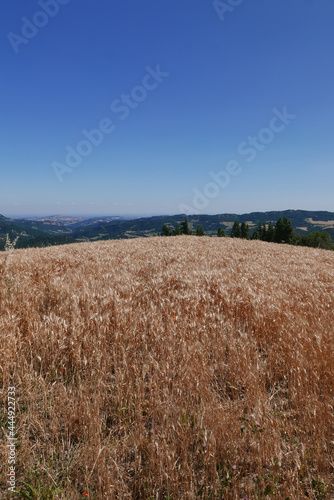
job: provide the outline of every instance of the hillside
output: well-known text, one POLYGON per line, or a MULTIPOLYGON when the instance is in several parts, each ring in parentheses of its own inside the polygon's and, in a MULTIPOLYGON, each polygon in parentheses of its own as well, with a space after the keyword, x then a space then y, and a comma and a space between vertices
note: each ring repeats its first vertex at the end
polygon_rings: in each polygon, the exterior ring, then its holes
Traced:
POLYGON ((74 241, 70 235, 72 230, 68 230, 62 223, 53 223, 49 221, 45 223, 37 221, 31 221, 23 219, 10 219, 0 215, 0 250, 4 249, 7 233, 12 241, 13 240, 18 237, 16 248, 36 247, 69 243, 74 241))
MULTIPOLYGON (((0 216, 0 250, 4 249, 4 244, 7 232, 12 240, 19 235, 18 248, 46 246, 83 241, 94 241, 112 239, 147 237, 160 234, 162 227, 165 223, 173 228, 184 220, 184 214, 169 216, 159 216, 130 219, 118 216, 84 218, 59 216, 41 217, 22 219, 10 219, 0 216)), ((256 212, 239 215, 235 214, 195 215, 188 217, 191 230, 196 228, 197 224, 202 226, 207 235, 216 235, 218 227, 222 227, 229 236, 234 222, 238 219, 240 222, 244 221, 249 224, 251 233, 255 230, 259 222, 265 223, 276 222, 278 218, 286 216, 290 219, 294 229, 299 235, 307 235, 314 231, 325 231, 329 233, 334 241, 334 212, 291 210, 286 211, 256 212)))
MULTIPOLYGON (((295 231, 302 235, 306 235, 313 231, 319 230, 320 231, 325 230, 330 233, 334 240, 334 212, 324 212, 293 210, 285 210, 287 211, 257 212, 239 215, 235 214, 199 215, 192 215, 188 216, 189 223, 191 229, 196 229, 197 224, 202 226, 207 235, 216 235, 218 227, 221 226, 229 235, 233 224, 236 220, 248 222, 251 232, 256 229, 257 224, 262 221, 263 223, 276 222, 278 218, 286 216, 290 219, 295 231)), ((129 238, 144 236, 151 236, 158 233, 160 234, 162 226, 166 223, 172 228, 179 224, 184 220, 184 214, 171 216, 158 216, 110 222, 102 220, 98 221, 94 220, 92 224, 88 225, 86 221, 78 230, 74 230, 72 236, 76 240, 83 241, 87 240, 129 238)))
POLYGON ((85 497, 95 499, 236 499, 275 498, 280 499, 333 498, 333 415, 334 253, 322 250, 235 239, 179 236, 172 238, 157 238, 85 243, 41 249, 23 249, 0 255, 1 364, 0 379, 1 462, 0 489, 6 492, 7 450, 5 437, 7 387, 16 387, 17 472, 16 485, 22 496, 8 495, 1 498, 22 498, 24 492, 32 498, 71 500, 85 497))

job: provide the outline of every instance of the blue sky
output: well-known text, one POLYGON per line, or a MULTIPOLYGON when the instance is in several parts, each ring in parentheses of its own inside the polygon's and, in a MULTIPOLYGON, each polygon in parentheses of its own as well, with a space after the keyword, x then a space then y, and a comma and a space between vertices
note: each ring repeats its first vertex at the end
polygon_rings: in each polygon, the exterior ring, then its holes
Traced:
POLYGON ((332 0, 222 0, 215 5, 213 1, 177 0, 125 0, 121 2, 77 0, 4 0, 0 19, 1 93, 0 213, 8 216, 65 214, 74 215, 148 215, 152 214, 244 212, 289 209, 334 210, 333 200, 334 34, 333 28, 334 4, 332 0))

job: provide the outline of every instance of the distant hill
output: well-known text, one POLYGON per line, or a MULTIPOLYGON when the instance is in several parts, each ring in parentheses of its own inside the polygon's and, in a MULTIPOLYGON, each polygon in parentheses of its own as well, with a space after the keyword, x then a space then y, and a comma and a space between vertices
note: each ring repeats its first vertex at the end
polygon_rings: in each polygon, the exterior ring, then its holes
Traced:
MULTIPOLYGON (((143 237, 147 237, 160 234, 162 226, 166 224, 172 228, 184 221, 184 214, 172 215, 166 215, 128 219, 118 216, 84 218, 82 217, 60 216, 41 217, 22 219, 11 219, 0 215, 0 249, 4 248, 6 233, 12 241, 16 236, 20 236, 16 248, 54 245, 74 242, 143 237)), ((299 235, 307 235, 314 231, 325 231, 329 233, 334 241, 334 212, 322 211, 287 210, 283 211, 254 212, 246 214, 189 215, 188 220, 191 229, 196 229, 196 225, 201 225, 207 235, 216 235, 218 227, 222 227, 229 236, 233 224, 236 220, 248 222, 251 234, 259 223, 276 222, 278 218, 286 216, 290 219, 294 229, 299 235)))
POLYGON ((0 215, 0 250, 4 249, 7 233, 11 241, 18 237, 16 248, 37 247, 69 243, 75 241, 69 236, 70 232, 66 230, 65 226, 55 226, 51 224, 44 224, 40 222, 34 221, 10 219, 0 215))
MULTIPOLYGON (((201 225, 207 235, 216 235, 219 226, 223 228, 227 234, 230 234, 233 224, 236 220, 248 222, 251 234, 260 222, 265 223, 276 222, 278 218, 286 216, 290 219, 295 231, 299 234, 306 235, 316 230, 329 232, 334 240, 334 212, 291 210, 284 211, 256 212, 241 215, 235 214, 199 215, 192 215, 188 216, 189 225, 191 229, 196 229, 196 225, 201 225)), ((73 232, 72 237, 77 240, 86 241, 101 239, 105 239, 130 238, 142 236, 151 236, 158 233, 160 234, 163 224, 166 224, 172 228, 181 223, 184 219, 184 214, 169 216, 158 216, 146 218, 139 218, 134 220, 116 221, 109 223, 102 221, 89 227, 85 223, 78 230, 73 232)))

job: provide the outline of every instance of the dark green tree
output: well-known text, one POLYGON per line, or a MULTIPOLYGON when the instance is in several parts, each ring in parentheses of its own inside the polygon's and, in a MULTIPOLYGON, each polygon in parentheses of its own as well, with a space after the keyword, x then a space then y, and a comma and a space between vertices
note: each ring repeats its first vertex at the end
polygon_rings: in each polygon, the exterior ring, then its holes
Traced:
POLYGON ((186 235, 190 235, 191 233, 189 226, 188 219, 189 218, 185 217, 183 222, 181 224, 181 233, 186 235))
POLYGON ((241 236, 240 224, 238 220, 237 219, 233 225, 231 235, 232 238, 240 238, 241 236))
POLYGON ((277 221, 275 227, 275 242, 280 243, 282 243, 284 234, 284 228, 283 219, 280 217, 277 221))
POLYGON ((270 242, 274 242, 275 240, 275 229, 272 223, 270 222, 268 226, 267 237, 267 241, 270 242))
POLYGON ((243 221, 241 225, 241 238, 245 239, 249 239, 249 225, 247 224, 243 221))
POLYGON ((267 228, 265 222, 262 227, 262 235, 261 237, 262 241, 267 241, 267 228))
POLYGON ((262 239, 263 231, 262 226, 262 222, 260 221, 257 227, 257 231, 256 231, 258 235, 259 239, 262 239))
POLYGON ((283 220, 283 227, 282 238, 285 243, 291 243, 291 241, 293 237, 293 227, 291 221, 286 217, 284 217, 283 220))
POLYGON ((196 236, 204 236, 205 232, 204 234, 204 230, 202 226, 198 225, 197 224, 196 232, 196 236))
POLYGON ((256 231, 255 230, 252 234, 250 239, 253 240, 258 240, 260 239, 259 236, 258 232, 256 231))
POLYGON ((171 236, 172 234, 172 232, 170 228, 165 224, 164 224, 162 228, 162 230, 161 235, 164 236, 171 236))
POLYGON ((326 249, 334 249, 330 234, 324 231, 322 231, 324 232, 317 231, 310 233, 306 238, 306 245, 310 247, 326 249))
POLYGON ((172 235, 173 233, 173 236, 181 235, 181 230, 179 224, 176 224, 175 230, 174 228, 172 235))
POLYGON ((219 227, 217 231, 217 236, 220 237, 225 237, 226 235, 224 230, 220 227, 219 227))

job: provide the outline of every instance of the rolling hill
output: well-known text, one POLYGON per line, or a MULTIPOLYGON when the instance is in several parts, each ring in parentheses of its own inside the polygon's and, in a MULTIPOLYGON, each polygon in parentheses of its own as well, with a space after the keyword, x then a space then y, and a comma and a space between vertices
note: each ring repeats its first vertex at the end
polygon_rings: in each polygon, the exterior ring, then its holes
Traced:
MULTIPOLYGON (((0 249, 3 249, 7 232, 12 240, 19 235, 17 247, 21 248, 87 241, 143 237, 147 237, 159 234, 164 223, 172 228, 181 223, 184 218, 184 214, 169 216, 159 216, 128 219, 119 216, 97 217, 88 218, 57 216, 22 219, 10 219, 0 215, 0 249)), ((229 235, 233 224, 237 220, 249 223, 251 233, 260 221, 264 223, 275 222, 280 217, 286 216, 291 220, 294 230, 301 235, 307 235, 313 231, 327 231, 334 241, 334 212, 319 211, 285 210, 287 211, 255 212, 241 215, 233 214, 201 215, 188 216, 190 227, 195 229, 198 224, 202 226, 207 235, 216 235, 218 227, 222 227, 229 235)))

